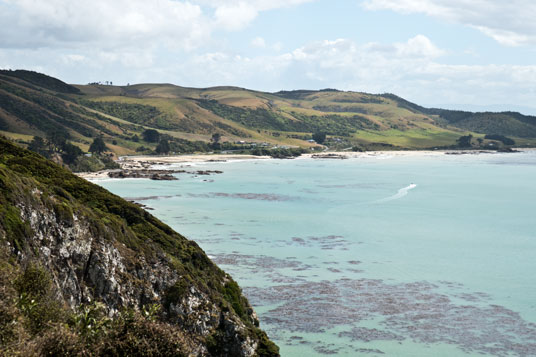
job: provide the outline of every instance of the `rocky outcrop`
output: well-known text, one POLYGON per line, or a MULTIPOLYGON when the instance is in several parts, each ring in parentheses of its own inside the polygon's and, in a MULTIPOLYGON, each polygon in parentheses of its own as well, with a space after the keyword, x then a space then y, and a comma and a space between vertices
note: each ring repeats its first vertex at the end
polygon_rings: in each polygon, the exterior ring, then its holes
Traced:
POLYGON ((344 155, 336 154, 332 153, 328 153, 326 154, 313 154, 311 157, 314 159, 347 159, 348 157, 344 155))
POLYGON ((131 169, 127 170, 114 170, 108 172, 108 177, 113 178, 142 178, 154 180, 177 180, 179 179, 171 174, 176 174, 185 173, 195 175, 202 175, 221 174, 223 171, 213 170, 199 170, 195 171, 177 170, 167 170, 145 169, 131 169))
POLYGON ((0 139, 0 231, 0 244, 6 246, 20 267, 38 263, 49 271, 58 300, 65 302, 73 311, 95 301, 103 303, 110 318, 126 307, 139 310, 154 303, 162 307, 162 319, 188 336, 194 343, 184 348, 192 355, 250 356, 261 355, 277 355, 277 348, 258 327, 256 315, 232 278, 216 267, 198 246, 175 232, 142 209, 111 194, 99 187, 77 177, 34 154, 19 149, 0 139))

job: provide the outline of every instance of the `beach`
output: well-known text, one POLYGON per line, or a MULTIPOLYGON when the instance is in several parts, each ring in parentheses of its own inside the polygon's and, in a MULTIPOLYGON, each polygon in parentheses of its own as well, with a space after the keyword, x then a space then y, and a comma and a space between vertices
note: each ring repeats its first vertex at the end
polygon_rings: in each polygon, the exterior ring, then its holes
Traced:
MULTIPOLYGON (((190 154, 186 155, 157 156, 153 155, 127 156, 120 157, 116 162, 120 165, 120 169, 108 170, 104 170, 96 172, 87 172, 75 173, 80 177, 91 180, 109 178, 108 173, 112 171, 123 170, 130 170, 130 171, 151 169, 155 165, 187 164, 209 162, 218 162, 274 159, 269 156, 261 156, 238 154, 190 154)), ((368 151, 364 152, 342 151, 334 151, 302 154, 301 156, 295 158, 295 160, 318 159, 348 159, 371 158, 375 157, 380 158, 405 157, 430 157, 448 155, 474 155, 484 153, 494 153, 494 151, 480 150, 407 150, 403 151, 368 151)), ((518 149, 522 151, 534 150, 532 149, 518 149)))

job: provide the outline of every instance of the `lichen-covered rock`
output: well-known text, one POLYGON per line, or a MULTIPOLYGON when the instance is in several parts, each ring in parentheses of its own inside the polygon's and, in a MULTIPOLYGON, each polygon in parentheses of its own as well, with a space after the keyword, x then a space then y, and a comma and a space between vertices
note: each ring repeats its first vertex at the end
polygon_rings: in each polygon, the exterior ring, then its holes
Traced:
POLYGON ((232 279, 212 263, 198 246, 175 232, 142 209, 78 177, 34 154, 16 147, 0 138, 0 244, 6 246, 20 267, 38 263, 49 272, 56 296, 74 310, 96 301, 103 303, 108 315, 112 317, 126 307, 140 311, 153 303, 163 307, 159 318, 185 334, 191 342, 183 348, 191 355, 249 356, 262 355, 278 355, 277 348, 258 327, 258 320, 253 310, 232 279))

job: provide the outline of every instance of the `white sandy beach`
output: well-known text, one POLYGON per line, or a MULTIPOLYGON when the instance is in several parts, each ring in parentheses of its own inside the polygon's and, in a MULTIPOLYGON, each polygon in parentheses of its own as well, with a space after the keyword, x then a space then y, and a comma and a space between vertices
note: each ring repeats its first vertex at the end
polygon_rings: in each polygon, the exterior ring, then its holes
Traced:
POLYGON ((272 157, 268 156, 242 155, 240 154, 191 154, 187 155, 159 156, 144 155, 142 156, 129 156, 121 157, 119 161, 121 165, 121 161, 146 162, 154 164, 161 163, 171 164, 178 163, 189 163, 202 162, 219 161, 240 160, 263 159, 268 159, 272 157))
MULTIPOLYGON (((122 157, 117 161, 123 170, 136 170, 149 169, 154 165, 186 164, 193 163, 245 160, 256 160, 273 159, 269 156, 242 155, 240 154, 191 154, 187 155, 159 156, 151 156, 147 155, 141 156, 128 156, 122 157)), ((303 154, 295 159, 300 160, 311 159, 315 156, 338 156, 342 158, 353 159, 379 157, 377 158, 406 157, 441 156, 451 152, 458 154, 477 154, 482 153, 478 150, 433 150, 422 151, 416 150, 410 150, 406 151, 378 151, 356 152, 349 151, 333 152, 323 152, 303 154)), ((108 172, 114 170, 105 170, 96 172, 77 173, 77 175, 86 179, 103 179, 108 178, 108 172)), ((532 149, 519 149, 523 151, 532 149)))

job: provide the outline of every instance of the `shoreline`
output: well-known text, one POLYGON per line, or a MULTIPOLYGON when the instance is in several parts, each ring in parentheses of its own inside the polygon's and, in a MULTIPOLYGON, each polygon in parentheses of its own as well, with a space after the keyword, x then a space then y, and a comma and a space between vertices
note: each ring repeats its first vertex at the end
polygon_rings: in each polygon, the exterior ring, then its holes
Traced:
MULTIPOLYGON (((86 172, 74 173, 78 176, 88 180, 101 179, 109 179, 108 173, 123 170, 137 171, 140 170, 146 170, 156 165, 190 164, 201 163, 220 162, 275 159, 269 156, 261 156, 237 154, 189 154, 185 155, 161 156, 142 155, 138 156, 124 156, 119 158, 116 162, 120 165, 120 169, 108 169, 96 172, 86 172)), ((473 155, 498 153, 494 151, 482 150, 401 150, 399 151, 368 151, 364 152, 342 151, 336 151, 312 153, 303 154, 293 159, 297 160, 318 159, 358 159, 380 157, 415 157, 432 156, 455 155, 473 155)), ((534 148, 515 148, 521 152, 534 151, 534 148)))
MULTIPOLYGON (((120 169, 108 169, 95 172, 84 172, 74 173, 78 176, 88 180, 103 179, 111 179, 107 173, 125 170, 132 171, 138 171, 147 170, 156 165, 162 165, 185 164, 185 165, 198 163, 221 162, 253 160, 260 160, 273 159, 269 156, 262 156, 235 154, 188 154, 186 155, 160 156, 145 155, 135 156, 122 156, 116 162, 120 165, 120 169)), ((164 168, 161 170, 167 170, 164 168)))

